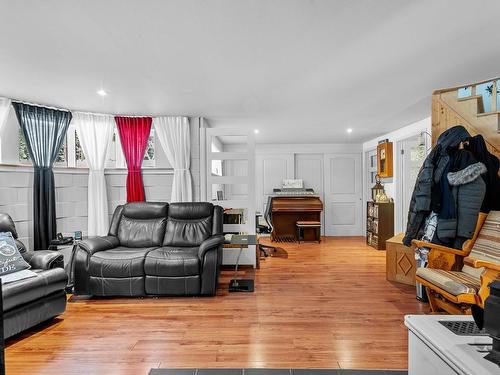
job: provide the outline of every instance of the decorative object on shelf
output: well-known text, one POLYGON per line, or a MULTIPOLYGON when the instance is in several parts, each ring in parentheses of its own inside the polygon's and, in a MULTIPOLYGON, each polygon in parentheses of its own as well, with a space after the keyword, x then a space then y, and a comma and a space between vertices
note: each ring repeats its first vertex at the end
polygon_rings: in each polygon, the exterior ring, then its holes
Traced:
POLYGON ((383 193, 385 194, 385 192, 383 184, 381 182, 380 176, 377 174, 375 177, 376 184, 372 187, 372 199, 375 203, 377 200, 377 196, 383 193))
POLYGON ((392 177, 393 175, 393 143, 386 140, 385 142, 381 143, 377 146, 377 173, 381 178, 392 177))
POLYGON ((222 190, 217 190, 216 194, 217 196, 217 201, 221 201, 224 200, 224 194, 222 190))
POLYGON ((379 193, 376 197, 376 202, 379 203, 390 203, 392 200, 392 198, 389 198, 385 192, 381 192, 383 193, 379 193))
POLYGON ((367 219, 366 221, 367 225, 366 232, 367 244, 378 250, 385 250, 386 246, 386 240, 394 236, 394 204, 391 202, 386 203, 372 202, 367 202, 367 219))

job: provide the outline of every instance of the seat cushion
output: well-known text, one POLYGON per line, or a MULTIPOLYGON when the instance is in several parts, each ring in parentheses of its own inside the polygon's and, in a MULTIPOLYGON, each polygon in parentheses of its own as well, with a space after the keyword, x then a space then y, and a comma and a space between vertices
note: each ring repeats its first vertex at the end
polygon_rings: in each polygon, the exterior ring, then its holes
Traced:
POLYGON ((434 285, 455 296, 462 294, 476 294, 480 287, 480 279, 466 273, 458 271, 447 271, 436 269, 422 268, 418 268, 416 274, 416 275, 434 285))
POLYGON ((134 277, 118 278, 104 277, 90 276, 89 280, 90 288, 90 294, 97 296, 145 296, 145 289, 144 285, 145 281, 145 276, 134 277))
POLYGON ((187 295, 199 295, 201 291, 201 277, 198 275, 195 276, 177 277, 147 276, 145 279, 145 290, 148 295, 168 295, 172 296, 187 295))
POLYGON ((163 247, 152 251, 147 254, 144 267, 146 275, 155 276, 168 276, 172 277, 185 276, 190 276, 199 275, 200 271, 200 261, 198 255, 198 247, 163 247))
POLYGON ((94 254, 91 256, 89 264, 89 275, 99 277, 109 277, 113 278, 130 277, 144 276, 144 261, 147 253, 155 249, 154 247, 144 248, 129 248, 121 246, 111 250, 101 251, 94 254))
POLYGON ((67 284, 67 275, 63 268, 56 268, 48 270, 33 270, 38 276, 22 280, 17 281, 3 285, 3 310, 7 311, 11 309, 34 301, 47 296, 55 292, 64 290, 67 284))

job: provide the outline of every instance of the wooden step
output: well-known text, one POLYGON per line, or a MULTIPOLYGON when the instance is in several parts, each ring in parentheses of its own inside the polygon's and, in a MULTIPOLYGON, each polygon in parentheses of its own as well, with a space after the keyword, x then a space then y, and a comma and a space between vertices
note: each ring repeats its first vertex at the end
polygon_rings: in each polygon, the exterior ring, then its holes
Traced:
POLYGON ((474 100, 475 98, 475 100, 480 99, 482 100, 482 96, 480 95, 472 95, 470 96, 458 98, 457 96, 457 100, 460 101, 474 100))
POLYGON ((461 102, 474 101, 477 103, 477 113, 484 113, 484 108, 483 99, 481 95, 471 95, 471 96, 460 98, 457 97, 457 102, 461 102))
POLYGON ((496 127, 497 133, 500 133, 500 111, 494 111, 496 112, 491 112, 481 113, 477 114, 477 117, 480 118, 490 119, 490 120, 496 127))
POLYGON ((480 117, 489 116, 496 116, 500 115, 500 111, 493 111, 495 112, 489 112, 479 113, 476 115, 480 117))

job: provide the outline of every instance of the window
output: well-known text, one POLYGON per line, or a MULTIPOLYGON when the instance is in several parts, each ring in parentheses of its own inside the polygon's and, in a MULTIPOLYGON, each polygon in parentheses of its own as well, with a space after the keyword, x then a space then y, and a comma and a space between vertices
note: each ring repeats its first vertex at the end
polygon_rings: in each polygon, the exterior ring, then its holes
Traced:
POLYGON ((107 153, 106 168, 116 168, 118 167, 118 163, 117 158, 119 152, 123 158, 123 155, 121 151, 121 145, 119 145, 119 139, 116 128, 114 129, 109 146, 108 147, 107 153))
POLYGON ((24 136, 24 135, 21 129, 19 129, 18 134, 19 150, 18 154, 19 158, 19 162, 24 163, 30 163, 30 158, 26 142, 24 136))
MULTIPOLYGON (((126 163, 124 155, 122 149, 119 136, 118 131, 115 126, 112 139, 108 149, 106 165, 106 168, 126 168, 126 163)), ((154 128, 152 128, 149 136, 148 141, 147 147, 144 156, 142 166, 147 168, 148 167, 156 167, 156 138, 154 128)))
MULTIPOLYGON (((23 164, 31 164, 31 160, 25 138, 23 133, 21 129, 19 129, 18 135, 18 143, 19 141, 18 152, 19 162, 23 164)), ((59 150, 56 161, 55 160, 55 165, 67 165, 67 139, 65 138, 60 150, 59 150)))
POLYGON ((66 136, 56 158, 55 165, 67 166, 67 143, 67 139, 66 136))
POLYGON ((77 132, 75 130, 75 157, 77 166, 80 164, 84 164, 85 162, 85 156, 79 140, 77 132))
POLYGON ((151 131, 148 140, 148 142, 146 150, 143 161, 143 167, 154 167, 155 165, 155 133, 154 128, 151 128, 151 131))
MULTIPOLYGON (((70 124, 64 141, 56 159, 55 166, 63 166, 81 168, 87 168, 87 163, 86 158, 74 125, 70 124)), ((116 127, 115 129, 108 149, 106 168, 126 168, 126 164, 116 127)), ((151 130, 143 162, 143 167, 156 167, 156 151, 155 153, 156 139, 154 129, 151 130)), ((21 164, 31 164, 28 148, 22 132, 19 128, 18 139, 18 159, 21 164)))

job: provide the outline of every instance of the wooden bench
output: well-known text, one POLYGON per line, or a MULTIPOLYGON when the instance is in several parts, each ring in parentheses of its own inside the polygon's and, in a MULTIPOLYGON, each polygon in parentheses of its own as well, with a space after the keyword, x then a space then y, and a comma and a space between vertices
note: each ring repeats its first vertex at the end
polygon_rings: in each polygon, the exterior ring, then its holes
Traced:
MULTIPOLYGON (((296 224, 296 239, 300 245, 301 231, 305 231, 305 229, 314 229, 315 231, 315 239, 319 244, 321 241, 321 222, 319 221, 297 221, 296 224)), ((305 240, 305 235, 304 238, 305 240)))

